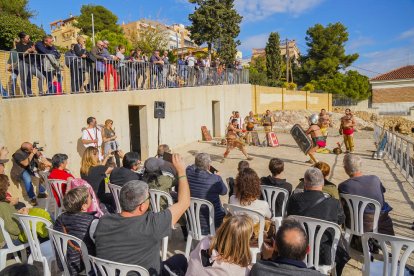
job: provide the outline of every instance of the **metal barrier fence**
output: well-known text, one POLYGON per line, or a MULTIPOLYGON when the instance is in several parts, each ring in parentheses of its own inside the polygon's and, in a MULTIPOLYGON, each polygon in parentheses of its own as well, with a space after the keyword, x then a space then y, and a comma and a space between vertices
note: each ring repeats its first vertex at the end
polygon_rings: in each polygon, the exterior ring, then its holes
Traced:
POLYGON ((414 142, 409 140, 401 135, 384 129, 381 126, 375 125, 374 130, 374 136, 375 142, 379 145, 384 138, 386 142, 384 152, 387 156, 395 165, 398 170, 403 174, 407 181, 413 184, 414 182, 414 157, 413 159, 414 142))
POLYGON ((62 56, 58 58, 51 54, 46 55, 40 54, 26 54, 13 51, 8 52, 0 51, 0 82, 1 96, 4 98, 37 96, 110 91, 120 91, 146 89, 171 88, 216 85, 249 84, 249 70, 243 69, 203 67, 172 64, 157 64, 128 60, 118 60, 98 59, 91 55, 85 55, 81 57, 73 56, 62 56))

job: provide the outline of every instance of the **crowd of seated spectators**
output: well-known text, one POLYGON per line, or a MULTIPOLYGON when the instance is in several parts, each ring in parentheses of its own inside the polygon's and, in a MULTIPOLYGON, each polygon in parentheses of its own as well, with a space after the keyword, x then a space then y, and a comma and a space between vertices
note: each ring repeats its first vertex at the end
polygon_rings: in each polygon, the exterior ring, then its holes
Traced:
MULTIPOLYGON (((152 275, 235 275, 321 275, 319 271, 307 267, 303 261, 309 249, 307 233, 300 223, 288 216, 297 215, 320 219, 342 225, 349 223, 349 212, 339 198, 339 192, 362 196, 377 200, 381 206, 378 232, 394 235, 392 221, 388 214, 391 208, 384 199, 385 188, 377 176, 362 174, 362 159, 354 154, 345 154, 343 166, 349 178, 337 186, 328 181, 330 166, 321 162, 306 170, 300 186, 292 193, 292 185, 283 177, 284 161, 275 157, 269 161, 271 175, 260 178, 245 160, 239 163, 237 176, 228 181, 231 195, 228 200, 230 204, 259 212, 270 222, 273 217, 286 216, 279 228, 268 236, 262 249, 260 260, 253 264, 250 248, 258 218, 242 214, 227 214, 220 197, 228 194, 228 188, 219 173, 211 171, 211 159, 208 153, 200 153, 195 156, 194 164, 187 167, 179 154, 172 154, 172 162, 165 161, 162 157, 170 149, 163 144, 155 157, 147 159, 143 165, 144 171, 140 171, 141 161, 137 153, 121 153, 122 167, 113 168, 108 161, 112 154, 108 154, 100 163, 98 148, 87 147, 82 157, 80 173, 82 179, 77 179, 67 170, 68 156, 64 154, 55 154, 51 160, 49 179, 67 180, 62 203, 56 194, 51 195, 65 210, 53 220, 53 229, 79 238, 85 243, 89 254, 109 261, 142 266, 152 275), (161 242, 164 237, 169 236, 178 222, 185 229, 185 213, 190 205, 190 197, 208 200, 214 207, 214 217, 215 235, 210 235, 208 208, 202 208, 200 213, 201 229, 204 237, 192 251, 187 259, 184 255, 176 254, 162 262, 160 255, 161 242), (280 212, 274 213, 266 200, 261 197, 261 185, 284 188, 289 194, 285 215, 280 212), (174 203, 169 206, 164 203, 160 212, 151 211, 150 188, 173 194, 174 203), (109 182, 121 187, 119 198, 121 213, 116 213, 115 199, 106 186, 109 182)), ((30 214, 29 208, 8 193, 9 179, 3 172, 8 161, 4 147, 0 152, 0 217, 5 221, 5 229, 16 245, 21 244, 19 237, 21 229, 14 217, 15 213, 30 214)), ((14 165, 19 164, 22 170, 29 170, 29 166, 38 154, 30 143, 24 143, 20 150, 25 154, 14 155, 14 165)), ((75 246, 69 246, 67 253, 70 275, 78 275, 85 269, 80 252, 75 246)), ((334 234, 328 230, 322 235, 319 265, 332 263, 330 252, 334 234)), ((340 275, 349 258, 344 245, 340 243, 335 257, 336 273, 340 275)), ((364 214, 364 227, 366 231, 372 231, 373 218, 372 209, 369 205, 364 214)), ((283 200, 277 199, 276 209, 280 210, 283 200)), ((57 254, 58 266, 63 271, 62 262, 57 254)), ((4 239, 0 234, 0 246, 5 246, 4 239)), ((15 266, 15 269, 25 269, 29 271, 30 267, 15 266)), ((352 245, 358 250, 358 242, 354 241, 352 245)))

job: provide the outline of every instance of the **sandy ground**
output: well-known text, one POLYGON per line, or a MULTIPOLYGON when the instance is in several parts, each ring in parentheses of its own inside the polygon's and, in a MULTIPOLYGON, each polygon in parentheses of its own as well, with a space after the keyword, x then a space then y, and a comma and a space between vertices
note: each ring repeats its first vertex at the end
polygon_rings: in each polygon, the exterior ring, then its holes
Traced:
MULTIPOLYGON (((382 181, 387 190, 385 194, 386 201, 394 208, 391 214, 397 235, 414 238, 414 232, 410 228, 414 218, 413 212, 414 206, 413 197, 414 191, 412 183, 408 183, 390 160, 382 160, 380 161, 371 159, 372 153, 375 148, 372 137, 374 132, 361 131, 355 134, 356 144, 356 152, 363 160, 363 170, 365 174, 373 174, 378 176, 382 181)), ((276 148, 262 147, 248 147, 248 152, 255 159, 250 162, 252 168, 256 170, 260 177, 269 175, 268 167, 268 163, 271 158, 277 157, 285 160, 285 168, 284 177, 295 187, 299 182, 299 178, 303 177, 305 170, 311 166, 305 163, 308 159, 298 148, 290 134, 278 132, 280 146, 276 148)), ((199 152, 205 152, 210 154, 213 162, 213 166, 219 170, 221 175, 224 179, 231 176, 235 176, 238 162, 244 158, 240 151, 234 150, 224 162, 222 157, 226 147, 216 145, 216 142, 195 142, 183 147, 173 149, 174 152, 182 154, 185 160, 188 165, 193 164, 194 160, 194 155, 199 152)), ((331 154, 317 154, 317 158, 331 165, 331 172, 330 179, 333 183, 338 184, 348 178, 342 167, 343 154, 338 156, 331 154)), ((169 241, 168 255, 179 253, 183 253, 185 248, 185 243, 180 229, 175 229, 169 241)), ((361 275, 361 264, 356 261, 351 260, 345 268, 344 275, 361 275)), ((331 135, 328 140, 328 148, 334 148, 337 142, 341 142, 342 138, 337 135, 337 130, 330 130, 331 135)), ((222 203, 227 202, 228 196, 222 196, 222 203)), ((412 266, 414 263, 414 257, 412 256, 409 261, 412 266)), ((40 206, 44 206, 44 200, 39 200, 40 206)), ((54 272, 53 275, 59 275, 54 272)))

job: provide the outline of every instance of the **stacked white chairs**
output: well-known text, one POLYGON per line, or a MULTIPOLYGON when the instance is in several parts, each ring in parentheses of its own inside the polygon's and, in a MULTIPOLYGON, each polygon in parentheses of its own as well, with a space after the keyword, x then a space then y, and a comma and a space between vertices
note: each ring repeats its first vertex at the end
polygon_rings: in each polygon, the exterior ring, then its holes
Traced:
POLYGON ((260 213, 243 207, 230 204, 223 204, 223 205, 227 212, 233 215, 240 214, 246 214, 252 218, 252 219, 256 218, 259 222, 258 242, 258 246, 256 247, 250 247, 250 250, 252 254, 252 263, 256 263, 257 258, 257 254, 260 253, 264 238, 265 217, 260 213))
POLYGON ((109 183, 108 185, 111 192, 114 198, 114 199, 116 206, 116 211, 117 213, 121 213, 121 208, 119 200, 120 192, 122 187, 114 184, 109 183))
POLYGON ((144 268, 140 266, 136 265, 131 265, 114 262, 106 260, 91 256, 89 256, 89 258, 95 271, 96 275, 109 276, 126 276, 130 272, 134 272, 139 273, 140 276, 148 276, 150 275, 148 271, 144 268))
POLYGON ((340 226, 332 222, 327 221, 308 217, 291 215, 288 219, 293 219, 301 223, 308 236, 310 250, 306 258, 306 263, 308 267, 313 267, 317 270, 324 274, 328 274, 330 270, 332 275, 336 275, 336 270, 335 257, 338 243, 342 234, 340 226), (331 247, 331 264, 327 265, 319 265, 320 249, 322 236, 328 229, 332 229, 334 231, 333 240, 331 247))
POLYGON ((64 210, 63 205, 63 200, 64 194, 63 189, 63 185, 67 185, 67 181, 63 180, 55 179, 48 179, 48 184, 50 188, 50 192, 49 196, 50 198, 54 198, 53 190, 57 195, 60 203, 60 207, 55 200, 54 216, 55 220, 64 210))
POLYGON ((289 192, 285 189, 271 186, 261 185, 261 192, 264 200, 267 201, 272 211, 273 215, 273 216, 272 220, 275 221, 276 227, 276 229, 280 226, 283 219, 285 215, 287 202, 289 197, 289 192), (277 210, 277 199, 279 195, 283 196, 283 203, 281 209, 282 210, 277 210), (280 212, 283 215, 279 216, 274 215, 280 212))
POLYGON ((48 229, 52 226, 51 222, 43 218, 39 217, 20 214, 15 214, 19 221, 27 238, 30 247, 31 253, 28 259, 28 264, 33 264, 34 261, 42 263, 44 271, 44 276, 50 276, 51 274, 52 262, 56 260, 51 241, 50 240, 42 243, 40 243, 37 234, 36 229, 37 223, 44 223, 48 229))
POLYGON ((207 235, 203 235, 201 227, 200 216, 202 206, 206 206, 208 208, 209 216, 209 225, 210 235, 215 235, 214 214, 214 207, 212 203, 206 200, 191 197, 191 201, 190 206, 185 212, 187 224, 188 234, 187 240, 186 244, 185 255, 188 259, 190 253, 192 244, 192 240, 200 241, 207 235))
POLYGON ((362 234, 362 243, 364 255, 363 275, 366 276, 372 275, 379 276, 379 275, 386 276, 390 275, 397 276, 405 276, 405 266, 409 257, 413 253, 414 249, 414 240, 409 238, 401 237, 369 232, 362 234), (379 269, 383 272, 381 273, 378 271, 374 272, 371 268, 371 255, 369 251, 368 243, 369 239, 375 239, 379 244, 381 248, 382 254, 382 269, 379 269))
POLYGON ((86 246, 84 242, 80 239, 74 236, 68 234, 62 233, 51 228, 48 229, 50 238, 53 242, 56 250, 64 270, 63 275, 66 276, 71 276, 68 266, 67 256, 68 246, 76 246, 78 251, 80 251, 81 257, 85 267, 85 273, 87 276, 90 270, 91 272, 91 268, 90 264, 88 251, 86 246))
MULTIPOLYGON (((167 201, 168 207, 172 205, 173 205, 173 200, 170 194, 166 192, 158 190, 152 189, 150 189, 149 191, 151 204, 153 212, 158 212, 162 211, 161 208, 161 199, 163 198, 167 201)), ((169 237, 167 236, 163 238, 162 243, 162 259, 164 262, 167 258, 168 242, 169 237)))
POLYGON ((0 227, 6 246, 5 248, 0 249, 0 271, 4 269, 6 266, 7 257, 9 254, 13 254, 15 261, 19 263, 22 262, 25 263, 27 260, 26 248, 30 245, 27 243, 19 245, 15 245, 12 240, 9 233, 7 231, 4 224, 4 220, 0 217, 0 227), (22 253, 21 254, 21 261, 18 252, 22 253))
POLYGON ((363 237, 362 236, 364 233, 364 213, 366 208, 369 204, 374 207, 374 213, 373 228, 372 232, 376 233, 378 230, 378 221, 380 213, 381 207, 380 203, 378 201, 368 198, 360 196, 340 193, 341 202, 345 202, 344 208, 348 208, 349 212, 350 225, 345 225, 345 233, 344 237, 347 242, 347 246, 348 252, 352 258, 360 262, 363 262, 363 256, 358 252, 350 247, 350 243, 353 236, 363 237))

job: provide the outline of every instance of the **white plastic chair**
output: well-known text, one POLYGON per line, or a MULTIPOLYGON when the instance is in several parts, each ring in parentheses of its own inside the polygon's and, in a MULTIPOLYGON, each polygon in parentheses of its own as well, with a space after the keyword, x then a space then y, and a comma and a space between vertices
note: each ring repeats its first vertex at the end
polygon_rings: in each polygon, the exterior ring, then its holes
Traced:
POLYGON ((39 240, 37 236, 36 227, 37 223, 44 223, 47 228, 52 227, 52 223, 44 218, 33 216, 18 214, 14 214, 20 222, 26 236, 28 240, 31 251, 31 253, 28 259, 28 263, 32 265, 34 261, 40 262, 43 264, 44 274, 46 276, 51 276, 51 271, 52 263, 56 258, 53 249, 52 244, 50 240, 40 244, 39 240))
POLYGON ((99 271, 101 276, 126 276, 128 272, 136 272, 140 274, 140 276, 148 276, 150 275, 147 269, 137 265, 131 265, 114 262, 106 260, 91 256, 89 256, 89 258, 92 263, 92 265, 97 276, 99 271))
POLYGON ((215 236, 214 213, 214 207, 212 203, 206 200, 191 197, 191 201, 190 206, 185 212, 187 224, 188 234, 187 240, 186 244, 185 255, 188 259, 190 252, 191 248, 193 239, 199 241, 201 240, 206 236, 202 234, 200 218, 200 210, 203 205, 208 206, 209 216, 209 221, 210 235, 215 236))
POLYGON ((374 239, 378 241, 380 245, 382 250, 383 266, 382 275, 385 276, 392 275, 399 276, 403 276, 404 272, 405 266, 410 255, 414 250, 414 240, 409 238, 401 237, 369 232, 362 234, 362 243, 364 254, 364 263, 362 271, 364 276, 370 276, 371 255, 369 251, 368 241, 370 238, 374 239), (388 245, 392 249, 389 253, 388 245), (391 253, 391 261, 389 254, 391 253))
POLYGON ((251 217, 253 218, 257 218, 259 222, 258 243, 258 247, 250 247, 250 249, 252 256, 252 263, 256 263, 257 258, 257 254, 261 252, 261 248, 263 243, 264 237, 265 217, 260 213, 256 211, 245 208, 240 206, 229 204, 223 204, 224 209, 225 207, 226 212, 228 212, 233 215, 238 214, 246 214, 251 217))
POLYGON ((115 203, 116 205, 117 213, 121 213, 121 208, 119 200, 120 192, 122 187, 114 184, 109 183, 108 185, 111 192, 114 198, 115 203))
POLYGON ((48 177, 50 173, 48 172, 43 171, 39 172, 39 174, 41 177, 47 193, 49 195, 45 203, 45 210, 49 212, 49 213, 53 213, 49 210, 51 203, 52 202, 54 201, 54 197, 52 192, 48 178, 48 177))
MULTIPOLYGON (((149 191, 151 204, 153 212, 160 212, 161 210, 161 198, 165 198, 167 200, 168 206, 168 207, 172 205, 173 205, 173 200, 170 194, 166 192, 158 190, 152 189, 150 189, 149 191)), ((167 258, 168 242, 169 237, 167 236, 163 238, 162 245, 162 259, 164 262, 167 258)))
POLYGON ((340 239, 342 232, 340 226, 335 223, 323 220, 308 217, 292 215, 288 219, 293 219, 301 223, 303 227, 307 233, 308 237, 310 250, 306 258, 307 267, 313 267, 317 270, 324 274, 328 274, 330 270, 331 275, 336 275, 336 268, 335 257, 338 243, 340 239), (334 231, 333 241, 331 247, 331 265, 319 265, 319 257, 321 241, 323 234, 329 229, 333 229, 334 231))
POLYGON ((88 273, 91 269, 88 252, 87 248, 84 242, 80 239, 74 236, 57 231, 52 229, 53 228, 48 228, 49 234, 50 239, 53 240, 54 245, 62 265, 64 269, 63 276, 71 276, 70 272, 68 268, 67 257, 67 253, 68 243, 71 242, 75 246, 79 248, 82 260, 85 266, 86 275, 90 275, 88 273))
POLYGON ((55 179, 48 179, 48 181, 50 188, 50 192, 49 197, 55 199, 55 203, 54 216, 55 219, 62 213, 64 209, 63 204, 63 199, 64 195, 62 186, 63 186, 64 183, 67 187, 67 181, 63 180, 55 179), (59 199, 60 204, 60 208, 58 205, 52 191, 55 191, 59 199))
POLYGON ((6 248, 4 248, 0 249, 0 271, 4 269, 6 267, 6 263, 8 254, 13 254, 15 261, 19 263, 21 262, 25 263, 27 260, 26 248, 30 245, 27 243, 19 245, 14 245, 10 235, 5 228, 4 221, 1 217, 0 219, 0 226, 3 237, 6 244, 6 248), (21 252, 22 259, 21 261, 18 255, 17 252, 21 252))
POLYGON ((375 209, 374 213, 373 230, 372 232, 376 233, 378 230, 378 221, 380 213, 381 207, 380 203, 378 201, 368 198, 360 196, 340 193, 340 199, 345 202, 350 214, 350 228, 345 224, 345 233, 344 237, 347 242, 347 248, 349 253, 351 257, 363 263, 363 258, 360 253, 350 247, 350 243, 354 235, 361 237, 364 233, 364 225, 363 220, 364 216, 364 212, 368 204, 372 204, 375 209))
POLYGON ((285 189, 272 186, 261 185, 261 192, 264 200, 267 201, 272 211, 273 215, 273 216, 272 220, 275 221, 276 225, 281 225, 281 223, 285 214, 286 207, 289 196, 289 192, 285 189), (282 216, 275 216, 276 213, 279 213, 277 209, 277 199, 279 195, 279 194, 283 194, 283 202, 281 210, 282 216))

